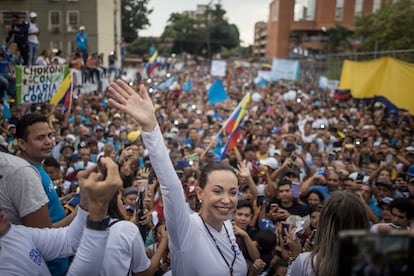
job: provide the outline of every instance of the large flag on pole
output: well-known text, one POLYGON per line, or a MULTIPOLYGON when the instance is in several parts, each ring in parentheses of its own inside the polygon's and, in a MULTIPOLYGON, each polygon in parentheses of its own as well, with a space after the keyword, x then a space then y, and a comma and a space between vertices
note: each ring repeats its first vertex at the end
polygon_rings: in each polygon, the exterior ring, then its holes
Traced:
POLYGON ((247 93, 240 102, 236 108, 225 123, 223 127, 226 133, 230 135, 227 142, 223 148, 221 156, 221 159, 223 159, 227 153, 237 145, 237 141, 240 133, 240 128, 241 124, 246 112, 247 105, 250 100, 250 93, 247 93))
POLYGON ((58 88, 54 96, 51 98, 50 103, 51 104, 55 105, 59 104, 63 104, 67 110, 69 110, 71 105, 73 90, 72 76, 72 72, 69 72, 66 76, 61 84, 58 88))

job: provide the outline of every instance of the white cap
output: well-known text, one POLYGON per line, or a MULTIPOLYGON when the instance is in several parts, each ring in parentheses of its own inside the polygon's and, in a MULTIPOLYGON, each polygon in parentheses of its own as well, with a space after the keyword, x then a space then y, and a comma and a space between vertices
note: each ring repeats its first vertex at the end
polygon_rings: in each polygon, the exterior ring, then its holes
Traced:
POLYGON ((268 158, 263 160, 261 160, 259 161, 261 165, 264 165, 269 167, 273 169, 276 169, 278 167, 278 163, 275 158, 271 157, 268 158))
POLYGON ((85 26, 80 26, 79 29, 80 31, 85 30, 85 26))
POLYGON ((30 12, 29 17, 32 18, 36 18, 37 17, 37 13, 35 12, 30 12))

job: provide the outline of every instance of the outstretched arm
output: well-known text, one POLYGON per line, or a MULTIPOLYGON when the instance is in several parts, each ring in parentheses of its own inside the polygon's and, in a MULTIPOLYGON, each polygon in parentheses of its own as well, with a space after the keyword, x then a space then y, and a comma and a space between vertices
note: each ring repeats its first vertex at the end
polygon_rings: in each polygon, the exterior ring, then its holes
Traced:
POLYGON ((117 80, 116 82, 112 82, 109 89, 114 98, 109 99, 109 104, 119 110, 128 114, 139 123, 143 130, 142 137, 149 154, 150 159, 160 184, 163 200, 164 210, 170 243, 174 245, 178 248, 186 247, 191 240, 189 236, 192 231, 182 231, 182 229, 187 229, 191 226, 191 222, 187 206, 185 202, 182 184, 177 175, 166 148, 155 115, 153 104, 144 86, 140 86, 138 91, 135 90, 122 80, 117 80))

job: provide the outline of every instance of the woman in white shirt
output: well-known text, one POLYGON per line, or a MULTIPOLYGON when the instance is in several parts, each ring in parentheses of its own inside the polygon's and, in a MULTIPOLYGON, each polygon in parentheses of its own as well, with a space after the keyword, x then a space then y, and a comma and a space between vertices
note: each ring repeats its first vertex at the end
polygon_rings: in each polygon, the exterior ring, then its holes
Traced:
MULTIPOLYGON (((369 230, 369 224, 368 215, 364 206, 359 198, 352 191, 337 191, 332 193, 325 203, 320 215, 319 223, 314 246, 312 251, 299 254, 292 264, 288 271, 288 275, 298 276, 303 275, 337 275, 336 271, 337 263, 336 245, 338 245, 337 240, 339 232, 343 230, 347 230, 360 229, 369 230)), ((295 248, 300 250, 301 248, 290 239, 289 248, 293 252, 295 248)))
POLYGON ((247 266, 243 256, 237 244, 231 223, 228 219, 235 209, 237 204, 238 179, 233 168, 223 163, 214 163, 206 167, 200 175, 199 184, 197 188, 197 195, 202 203, 199 213, 190 214, 184 198, 183 188, 172 164, 155 116, 154 107, 144 86, 140 86, 137 92, 121 80, 116 80, 109 88, 114 98, 108 100, 111 106, 131 115, 142 127, 142 135, 145 145, 148 150, 152 165, 159 180, 162 192, 164 207, 164 212, 169 239, 169 247, 172 259, 172 275, 247 275, 247 266))

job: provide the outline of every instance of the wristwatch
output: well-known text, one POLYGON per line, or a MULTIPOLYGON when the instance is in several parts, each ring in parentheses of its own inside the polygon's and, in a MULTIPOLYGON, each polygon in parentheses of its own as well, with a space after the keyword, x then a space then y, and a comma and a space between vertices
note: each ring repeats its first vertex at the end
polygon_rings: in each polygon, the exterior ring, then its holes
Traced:
POLYGON ((95 230, 102 231, 107 229, 109 225, 110 219, 109 215, 97 221, 91 220, 89 218, 89 216, 88 216, 86 224, 86 227, 90 229, 95 230))

